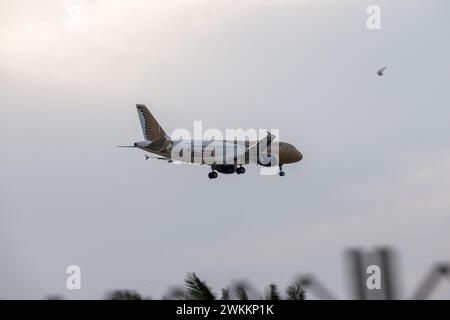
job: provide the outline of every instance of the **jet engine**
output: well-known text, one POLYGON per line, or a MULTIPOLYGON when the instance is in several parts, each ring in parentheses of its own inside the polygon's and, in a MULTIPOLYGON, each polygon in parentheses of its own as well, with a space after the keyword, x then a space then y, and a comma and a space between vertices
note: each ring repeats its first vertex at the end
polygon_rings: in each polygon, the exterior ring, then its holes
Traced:
POLYGON ((235 173, 236 169, 236 166, 234 165, 228 165, 222 164, 224 165, 213 165, 213 167, 212 168, 220 173, 227 174, 235 173))

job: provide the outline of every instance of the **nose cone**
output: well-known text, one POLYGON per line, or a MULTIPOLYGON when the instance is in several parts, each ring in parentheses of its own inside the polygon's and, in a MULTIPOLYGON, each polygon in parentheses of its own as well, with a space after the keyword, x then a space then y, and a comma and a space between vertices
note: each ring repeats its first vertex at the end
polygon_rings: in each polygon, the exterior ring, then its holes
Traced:
POLYGON ((280 162, 283 163, 292 163, 300 161, 304 158, 301 152, 296 149, 293 145, 286 143, 284 143, 280 145, 280 162))
POLYGON ((301 161, 303 158, 303 156, 301 152, 299 151, 294 147, 294 152, 293 150, 295 162, 301 161))

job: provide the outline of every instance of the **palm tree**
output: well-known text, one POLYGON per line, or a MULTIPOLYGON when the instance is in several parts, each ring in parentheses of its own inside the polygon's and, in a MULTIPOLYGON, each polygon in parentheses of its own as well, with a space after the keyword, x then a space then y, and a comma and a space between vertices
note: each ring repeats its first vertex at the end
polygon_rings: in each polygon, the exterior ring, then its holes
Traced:
POLYGON ((143 300, 142 296, 137 292, 133 290, 114 290, 107 295, 107 299, 110 300, 143 300))
POLYGON ((189 273, 185 281, 185 288, 187 300, 215 300, 216 296, 215 295, 206 284, 206 283, 202 281, 197 277, 195 273, 189 273))
MULTIPOLYGON (((203 281, 194 273, 188 273, 184 281, 185 282, 184 287, 175 287, 171 289, 168 295, 162 297, 163 299, 170 300, 216 300, 217 296, 204 281, 203 281)), ((135 300, 150 299, 148 298, 143 298, 140 294, 133 290, 115 290, 108 295, 107 298, 113 300, 135 300)), ((288 287, 286 290, 286 298, 289 300, 305 300, 305 292, 300 282, 296 282, 288 287)), ((252 292, 252 296, 255 295, 254 290, 250 290, 252 288, 244 282, 239 282, 234 285, 233 293, 237 300, 249 300, 249 290, 252 292)), ((281 300, 282 296, 276 284, 272 283, 266 288, 264 296, 265 300, 281 300)), ((229 287, 221 289, 221 300, 232 300, 229 287)))
POLYGON ((230 295, 229 288, 223 288, 222 291, 222 295, 220 299, 221 300, 230 300, 230 295))
POLYGON ((236 296, 238 300, 249 300, 249 299, 246 286, 244 283, 239 283, 236 285, 235 292, 236 296))
POLYGON ((305 290, 302 287, 300 283, 301 282, 297 282, 292 285, 289 286, 286 291, 288 301, 289 300, 305 300, 306 298, 305 290))
POLYGON ((266 290, 265 295, 265 299, 268 300, 281 300, 281 295, 277 288, 276 284, 273 283, 269 285, 269 286, 266 290))

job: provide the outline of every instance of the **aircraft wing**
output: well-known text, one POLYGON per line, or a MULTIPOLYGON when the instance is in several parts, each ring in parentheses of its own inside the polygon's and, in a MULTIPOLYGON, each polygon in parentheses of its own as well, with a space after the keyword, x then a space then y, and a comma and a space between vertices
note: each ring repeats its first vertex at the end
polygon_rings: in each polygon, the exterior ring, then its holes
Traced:
POLYGON ((268 132, 267 136, 260 140, 256 143, 251 146, 250 146, 245 150, 239 154, 235 155, 237 156, 231 155, 232 156, 226 158, 227 163, 232 159, 237 160, 238 163, 244 163, 246 157, 250 158, 251 155, 257 156, 259 150, 259 152, 266 150, 271 144, 273 140, 277 137, 269 132, 268 132))
POLYGON ((253 147, 249 148, 249 151, 253 149, 254 148, 259 148, 259 151, 263 151, 267 149, 271 144, 274 139, 275 141, 276 136, 272 134, 268 131, 267 133, 268 133, 266 137, 262 139, 256 144, 253 147))
POLYGON ((150 156, 146 154, 145 155, 145 160, 152 159, 165 160, 169 163, 173 162, 173 160, 169 158, 160 156, 150 156))

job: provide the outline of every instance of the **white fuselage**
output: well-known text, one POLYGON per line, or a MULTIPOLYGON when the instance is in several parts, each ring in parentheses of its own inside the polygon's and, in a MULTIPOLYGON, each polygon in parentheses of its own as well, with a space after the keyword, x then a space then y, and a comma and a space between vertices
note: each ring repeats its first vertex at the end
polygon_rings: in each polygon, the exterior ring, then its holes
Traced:
MULTIPOLYGON (((173 140, 171 147, 164 150, 156 150, 148 148, 150 141, 141 141, 136 144, 139 148, 171 159, 175 161, 179 161, 188 163, 207 164, 235 164, 235 159, 244 154, 246 150, 246 142, 235 142, 220 140, 173 140)), ((242 157, 239 164, 256 164, 257 160, 256 153, 255 156, 242 157)), ((252 142, 247 143, 247 147, 252 144, 252 142)))

